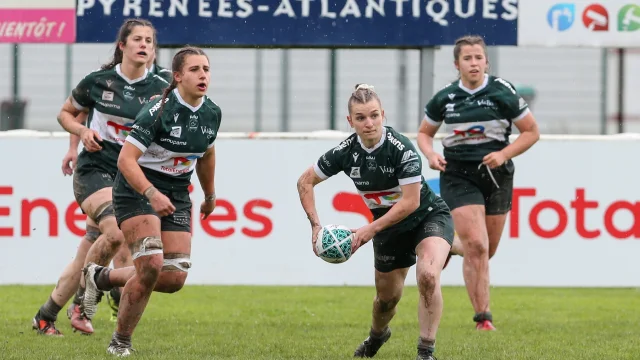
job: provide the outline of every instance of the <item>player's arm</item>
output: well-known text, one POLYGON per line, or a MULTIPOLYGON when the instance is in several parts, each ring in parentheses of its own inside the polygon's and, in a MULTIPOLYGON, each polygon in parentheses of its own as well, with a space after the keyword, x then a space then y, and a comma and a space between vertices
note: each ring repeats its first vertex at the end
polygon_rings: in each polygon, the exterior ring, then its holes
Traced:
POLYGON ((420 203, 421 182, 419 179, 417 182, 401 185, 402 197, 397 203, 393 205, 389 211, 384 215, 371 223, 373 230, 377 233, 387 228, 400 222, 414 212, 419 207, 420 203))
POLYGON ((444 166, 446 162, 443 157, 435 152, 433 148, 433 140, 442 123, 441 117, 437 114, 440 114, 435 97, 425 107, 425 115, 420 125, 417 135, 417 143, 420 150, 425 156, 428 159, 430 167, 435 170, 444 171, 444 166))
MULTIPOLYGON (((63 158, 62 165, 62 171, 64 175, 72 175, 76 165, 78 154, 78 148, 80 141, 80 137, 74 134, 70 134, 69 143, 69 147, 68 151, 63 158)), ((87 113, 81 112, 76 118, 76 120, 85 125, 87 117, 87 113)))
POLYGON ((314 187, 321 182, 325 180, 319 176, 314 169, 314 166, 311 166, 300 176, 297 182, 297 188, 302 206, 306 214, 312 228, 320 227, 320 220, 316 209, 315 202, 314 187))
POLYGON ((540 136, 539 129, 536 121, 532 113, 529 110, 523 117, 518 119, 513 122, 518 129, 520 134, 513 143, 510 144, 502 150, 507 160, 515 157, 525 152, 539 140, 540 136))
POLYGON ((87 76, 74 88, 71 95, 65 101, 58 115, 57 119, 60 125, 68 132, 79 137, 82 141, 85 148, 89 151, 97 151, 103 148, 97 143, 103 141, 97 132, 86 127, 79 116, 83 112, 88 113, 90 108, 95 105, 91 97, 92 80, 90 76, 87 76))
POLYGON ((215 169, 216 164, 215 147, 212 143, 201 159, 198 159, 195 168, 202 190, 205 196, 205 201, 215 202, 215 169))

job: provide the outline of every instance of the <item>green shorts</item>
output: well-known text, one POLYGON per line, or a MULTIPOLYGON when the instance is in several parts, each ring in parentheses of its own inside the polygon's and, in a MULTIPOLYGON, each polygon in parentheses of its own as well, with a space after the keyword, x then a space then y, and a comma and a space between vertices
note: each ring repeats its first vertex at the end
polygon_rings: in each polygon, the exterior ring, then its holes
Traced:
MULTIPOLYGON (((119 171, 114 181, 113 194, 113 201, 116 219, 119 227, 126 220, 137 216, 146 215, 157 215, 147 198, 135 191, 128 183, 119 171)), ((164 195, 168 197, 176 209, 174 213, 161 218, 161 231, 170 231, 191 232, 191 218, 192 204, 187 187, 182 191, 166 191, 159 189, 164 195)))
POLYGON ((484 205, 486 215, 499 215, 508 213, 511 209, 512 205, 513 183, 515 167, 511 159, 496 169, 489 169, 484 165, 479 167, 480 162, 467 162, 451 160, 447 160, 445 171, 440 173, 440 194, 451 210, 467 205, 484 205))
POLYGON ((381 272, 390 272, 397 269, 410 267, 416 264, 417 261, 416 248, 420 242, 429 237, 439 237, 445 239, 451 246, 454 238, 454 229, 452 217, 447 206, 443 200, 438 197, 431 206, 431 209, 421 222, 410 230, 396 231, 392 227, 385 231, 379 233, 373 238, 374 258, 374 265, 375 269, 381 272))
POLYGON ((98 168, 78 168, 74 171, 73 180, 73 186, 74 196, 78 204, 81 205, 89 197, 96 192, 104 188, 112 187, 114 182, 114 175, 98 168))

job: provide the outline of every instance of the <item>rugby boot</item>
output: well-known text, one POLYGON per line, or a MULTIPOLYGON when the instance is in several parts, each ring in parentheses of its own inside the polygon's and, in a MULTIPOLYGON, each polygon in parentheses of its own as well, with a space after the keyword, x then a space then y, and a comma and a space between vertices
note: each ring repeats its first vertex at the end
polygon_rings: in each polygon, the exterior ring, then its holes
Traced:
POLYGON ((62 337, 63 335, 55 326, 55 322, 46 320, 41 318, 39 311, 32 321, 32 328, 37 331, 37 333, 41 335, 54 336, 62 337))
POLYGON ((85 282, 85 292, 82 300, 81 311, 84 316, 90 320, 91 320, 96 313, 98 303, 102 300, 103 292, 96 287, 95 276, 96 272, 101 270, 103 267, 91 262, 84 267, 83 271, 85 282))
POLYGON ((119 309, 119 305, 121 293, 120 292, 118 287, 114 288, 106 294, 107 297, 107 301, 112 311, 111 318, 110 317, 111 322, 117 322, 117 318, 119 309))
POLYGON ((94 331, 91 320, 88 319, 81 311, 79 305, 75 304, 71 304, 67 310, 67 316, 70 320, 70 324, 74 331, 74 332, 78 331, 84 335, 91 335, 94 331))
POLYGON ((374 336, 370 333, 369 337, 366 338, 363 343, 359 345, 354 354, 354 357, 361 358, 370 358, 374 357, 384 343, 388 341, 391 336, 391 331, 388 326, 381 336, 374 336))
POLYGON ((490 320, 483 320, 476 323, 476 329, 482 331, 495 331, 496 329, 490 320))
POLYGON ((421 349, 419 349, 417 355, 416 360, 437 360, 437 359, 433 354, 433 353, 427 350, 421 349))
POLYGON ((130 344, 119 341, 116 338, 115 332, 107 349, 107 353, 114 355, 117 357, 126 357, 131 355, 135 351, 130 344))

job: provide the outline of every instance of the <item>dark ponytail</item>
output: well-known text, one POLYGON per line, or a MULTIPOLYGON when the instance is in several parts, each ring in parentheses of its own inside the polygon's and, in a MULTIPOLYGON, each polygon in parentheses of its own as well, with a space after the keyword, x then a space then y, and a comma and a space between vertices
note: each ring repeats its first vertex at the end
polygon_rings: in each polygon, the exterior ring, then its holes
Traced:
POLYGON ((131 33, 135 26, 139 26, 150 27, 153 31, 153 39, 154 51, 157 44, 156 30, 152 24, 152 23, 147 20, 141 19, 127 19, 121 26, 118 32, 115 44, 115 48, 113 57, 111 61, 101 66, 101 70, 108 70, 114 68, 118 64, 122 63, 123 59, 123 53, 119 46, 121 43, 126 45, 127 39, 131 33))
POLYGON ((160 108, 156 119, 159 119, 163 111, 164 106, 167 98, 171 91, 177 88, 178 83, 175 78, 175 74, 181 72, 185 62, 185 58, 190 55, 202 55, 206 56, 203 50, 199 48, 190 46, 187 46, 180 49, 174 56, 172 62, 172 68, 173 76, 171 84, 165 89, 162 96, 160 108))

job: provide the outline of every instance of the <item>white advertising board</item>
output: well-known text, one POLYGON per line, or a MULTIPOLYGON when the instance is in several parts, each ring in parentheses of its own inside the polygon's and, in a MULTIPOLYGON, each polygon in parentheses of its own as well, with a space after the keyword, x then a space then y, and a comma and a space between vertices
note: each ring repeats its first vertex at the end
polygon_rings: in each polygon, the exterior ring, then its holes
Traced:
MULTIPOLYGON (((491 283, 497 286, 639 286, 640 212, 639 169, 632 163, 622 161, 640 152, 640 137, 563 137, 559 139, 543 137, 530 151, 515 159, 516 175, 513 205, 497 254, 491 261, 491 283)), ((336 146, 343 137, 313 139, 312 135, 286 134, 281 138, 267 139, 236 138, 222 134, 217 141, 216 187, 219 204, 210 219, 201 221, 194 215, 193 228, 192 266, 187 283, 193 284, 330 285, 373 285, 373 252, 370 242, 344 264, 327 264, 313 254, 308 221, 300 205, 296 185, 299 175, 325 151, 336 146)), ((60 165, 68 145, 68 137, 2 137, 0 151, 18 160, 6 165, 0 180, 0 250, 4 260, 0 262, 0 284, 53 284, 64 267, 73 257, 84 227, 83 216, 74 203, 71 178, 61 176, 60 165)), ((355 227, 366 224, 368 218, 359 211, 361 202, 350 179, 343 173, 316 186, 316 201, 321 221, 355 227)), ((443 285, 463 285, 462 261, 455 256, 442 275, 443 285)), ((438 173, 425 167, 423 175, 438 191, 438 173)), ((194 213, 203 199, 194 174, 194 213)), ((413 270, 406 284, 416 284, 413 270)), ((441 150, 440 142, 436 141, 436 148, 441 150)))
POLYGON ((541 0, 519 1, 518 36, 518 46, 547 46, 551 47, 564 46, 591 47, 640 47, 640 1, 616 0, 597 1, 585 0, 563 1, 541 0))

